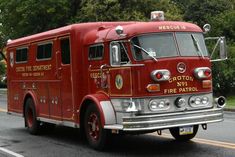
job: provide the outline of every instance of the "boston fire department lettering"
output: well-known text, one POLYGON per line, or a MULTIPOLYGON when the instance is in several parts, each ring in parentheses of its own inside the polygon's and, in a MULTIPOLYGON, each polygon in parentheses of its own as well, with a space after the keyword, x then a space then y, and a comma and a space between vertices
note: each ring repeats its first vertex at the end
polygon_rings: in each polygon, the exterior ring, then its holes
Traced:
POLYGON ((47 71, 51 70, 52 66, 51 64, 47 64, 49 65, 44 65, 28 66, 24 66, 16 67, 16 69, 15 69, 17 73, 22 73, 20 74, 24 77, 30 77, 32 76, 37 77, 46 75, 43 73, 46 71, 47 71))

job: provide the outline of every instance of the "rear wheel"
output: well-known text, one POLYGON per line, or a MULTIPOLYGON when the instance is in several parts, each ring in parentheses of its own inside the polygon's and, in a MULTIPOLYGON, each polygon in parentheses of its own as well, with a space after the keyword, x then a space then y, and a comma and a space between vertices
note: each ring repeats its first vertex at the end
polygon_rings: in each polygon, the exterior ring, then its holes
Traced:
POLYGON ((90 104, 92 105, 89 105, 85 113, 84 124, 84 128, 86 137, 88 142, 91 147, 97 150, 103 150, 106 145, 108 139, 107 138, 108 134, 108 130, 106 130, 102 127, 101 123, 100 114, 96 107, 97 106, 90 104))
POLYGON ((33 100, 30 98, 29 98, 26 100, 25 111, 24 115, 25 119, 25 123, 27 128, 29 132, 29 133, 34 135, 39 133, 39 124, 40 124, 38 120, 36 119, 36 115, 35 106, 33 100))
POLYGON ((194 125, 193 128, 193 133, 191 134, 181 135, 180 132, 180 128, 178 127, 169 129, 172 136, 178 141, 188 141, 193 138, 194 138, 197 133, 198 129, 198 125, 194 125))

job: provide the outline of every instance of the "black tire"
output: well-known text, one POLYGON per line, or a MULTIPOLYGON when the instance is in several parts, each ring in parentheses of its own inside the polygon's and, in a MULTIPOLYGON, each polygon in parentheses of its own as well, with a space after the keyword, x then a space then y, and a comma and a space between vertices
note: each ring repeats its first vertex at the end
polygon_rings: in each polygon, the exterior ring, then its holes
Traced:
POLYGON ((91 106, 90 104, 86 110, 84 120, 84 129, 86 137, 87 140, 90 146, 96 150, 103 150, 106 146, 108 139, 109 130, 104 130, 106 129, 102 128, 100 116, 100 114, 95 105, 91 104, 91 106))
POLYGON ((198 125, 194 125, 193 128, 193 134, 184 135, 180 135, 179 131, 179 127, 171 128, 169 129, 172 136, 178 141, 188 141, 195 137, 195 136, 197 133, 198 129, 198 125))
POLYGON ((33 100, 30 98, 29 97, 26 101, 25 107, 25 111, 24 115, 25 121, 26 126, 30 134, 35 135, 39 133, 40 123, 36 118, 36 114, 35 107, 33 100))

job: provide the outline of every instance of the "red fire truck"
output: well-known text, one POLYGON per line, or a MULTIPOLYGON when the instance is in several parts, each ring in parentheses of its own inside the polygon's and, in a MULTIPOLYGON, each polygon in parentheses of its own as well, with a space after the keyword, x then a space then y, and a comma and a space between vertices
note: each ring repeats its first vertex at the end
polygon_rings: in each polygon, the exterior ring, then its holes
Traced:
MULTIPOLYGON (((145 133, 157 131, 160 135, 162 129, 169 129, 175 140, 190 140, 197 134, 199 124, 205 129, 208 123, 223 121, 223 108, 225 104, 225 98, 221 97, 214 99, 212 91, 211 60, 205 44, 204 35, 211 27, 205 24, 204 31, 195 24, 180 22, 164 21, 162 12, 153 12, 151 22, 99 22, 75 24, 41 33, 9 41, 7 45, 8 113, 23 116, 25 120, 25 125, 31 134, 37 134, 42 125, 53 124, 82 129, 89 144, 96 149, 102 149, 106 144, 110 133, 145 133)), ((219 60, 226 59, 225 44, 225 37, 218 37, 217 45, 220 50, 219 60)))

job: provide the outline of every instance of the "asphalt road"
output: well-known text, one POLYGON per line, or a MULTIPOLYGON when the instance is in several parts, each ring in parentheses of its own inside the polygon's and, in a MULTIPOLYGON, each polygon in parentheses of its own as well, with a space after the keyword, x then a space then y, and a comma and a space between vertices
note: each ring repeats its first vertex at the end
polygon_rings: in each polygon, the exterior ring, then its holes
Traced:
POLYGON ((225 118, 224 122, 209 125, 207 131, 202 131, 201 126, 198 135, 192 141, 184 143, 174 141, 172 137, 170 136, 168 131, 164 131, 162 136, 159 136, 155 133, 143 135, 127 135, 125 136, 117 135, 113 137, 111 143, 106 151, 102 152, 98 152, 90 148, 83 138, 79 136, 79 130, 65 127, 57 127, 52 130, 45 130, 41 135, 37 136, 30 135, 24 127, 24 123, 23 118, 7 115, 5 111, 6 107, 6 100, 5 96, 0 95, 0 157, 75 157, 82 156, 89 157, 100 156, 104 157, 109 156, 151 156, 166 157, 170 156, 179 157, 235 157, 235 113, 231 112, 225 112, 225 118))

